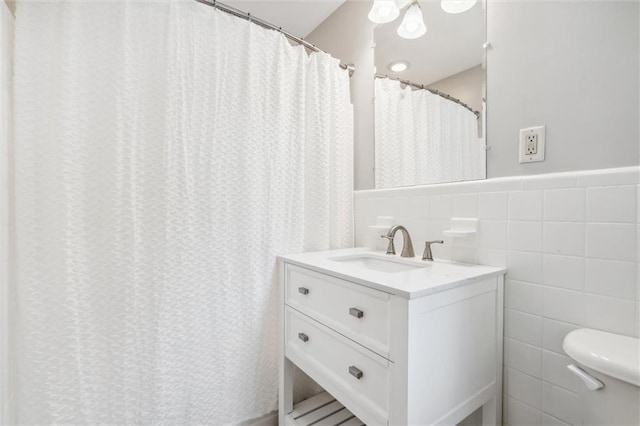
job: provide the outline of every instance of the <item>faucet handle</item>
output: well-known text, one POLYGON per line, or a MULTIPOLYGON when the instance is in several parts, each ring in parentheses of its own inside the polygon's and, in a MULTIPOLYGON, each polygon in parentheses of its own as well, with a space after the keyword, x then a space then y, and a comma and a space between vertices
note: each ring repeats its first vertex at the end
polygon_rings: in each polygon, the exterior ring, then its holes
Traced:
POLYGON ((395 250, 394 241, 394 236, 386 235, 381 235, 381 238, 385 238, 389 240, 389 241, 386 253, 388 255, 394 255, 396 254, 395 250))
POLYGON ((430 241, 425 241, 425 248, 423 254, 422 260, 433 261, 433 254, 431 249, 431 245, 434 244, 444 244, 444 240, 434 240, 430 241))

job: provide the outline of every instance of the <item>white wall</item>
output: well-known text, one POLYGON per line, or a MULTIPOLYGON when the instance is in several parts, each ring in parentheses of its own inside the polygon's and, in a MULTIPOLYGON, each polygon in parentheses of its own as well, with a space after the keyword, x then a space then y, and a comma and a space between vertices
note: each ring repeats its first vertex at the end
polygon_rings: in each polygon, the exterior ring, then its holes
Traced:
POLYGON ((481 65, 474 67, 433 83, 428 86, 431 88, 436 89, 462 101, 472 108, 473 110, 482 112, 483 108, 482 103, 485 80, 484 70, 481 65))
MULTIPOLYGON (((493 46, 488 52, 487 75, 488 133, 488 177, 495 177, 626 166, 638 164, 639 127, 639 58, 638 1, 495 1, 489 0, 487 7, 488 40, 493 46), (518 129, 533 125, 547 125, 547 158, 544 163, 518 164, 517 146, 518 129)), ((373 40, 372 25, 365 20, 371 2, 355 0, 342 6, 310 35, 309 40, 343 60, 356 63, 357 69, 352 89, 356 121, 356 189, 373 189, 373 85, 366 81, 374 62, 370 47, 373 40)))
POLYGON ((488 134, 488 177, 494 177, 638 165, 639 117, 639 5, 637 1, 518 1, 510 2, 490 2, 487 8, 488 38, 492 45, 488 53, 487 70, 488 134), (534 125, 547 125, 546 161, 519 165, 517 149, 518 129, 534 125))
POLYGON ((13 17, 4 1, 0 5, 0 378, 0 424, 9 424, 9 365, 8 352, 9 334, 8 321, 9 315, 8 310, 9 306, 8 299, 10 248, 9 237, 11 229, 12 216, 9 202, 12 196, 10 177, 10 170, 12 151, 10 143, 12 135, 10 102, 13 40, 13 17))
MULTIPOLYGON (((408 228, 419 256, 426 240, 444 239, 446 244, 433 246, 435 258, 507 267, 505 290, 505 378, 504 396, 505 423, 513 426, 536 425, 595 424, 589 413, 598 413, 612 424, 639 424, 640 418, 615 423, 614 419, 623 416, 639 416, 637 404, 618 411, 612 402, 587 410, 587 405, 602 404, 607 397, 615 401, 611 394, 603 394, 598 402, 566 368, 569 361, 561 346, 565 334, 574 328, 587 327, 633 336, 640 336, 640 284, 637 279, 640 256, 636 241, 640 232, 639 186, 640 168, 633 167, 595 172, 574 172, 385 190, 359 191, 355 194, 357 246, 369 241, 376 216, 390 216, 408 228), (443 230, 449 229, 451 217, 480 218, 479 235, 468 240, 452 240, 444 237, 443 230)), ((600 376, 607 386, 612 379, 600 376)))

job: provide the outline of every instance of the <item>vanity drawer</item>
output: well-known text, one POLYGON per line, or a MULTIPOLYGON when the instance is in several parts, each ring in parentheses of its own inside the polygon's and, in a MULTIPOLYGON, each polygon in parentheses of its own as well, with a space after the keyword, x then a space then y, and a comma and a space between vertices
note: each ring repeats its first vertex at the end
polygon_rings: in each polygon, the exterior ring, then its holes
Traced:
POLYGON ((389 294, 293 265, 286 264, 285 268, 286 304, 310 316, 331 328, 387 358, 389 354, 389 294))
POLYGON ((387 414, 389 375, 389 361, 350 340, 290 307, 286 307, 285 316, 285 355, 290 359, 358 417, 367 424, 386 424, 387 414))

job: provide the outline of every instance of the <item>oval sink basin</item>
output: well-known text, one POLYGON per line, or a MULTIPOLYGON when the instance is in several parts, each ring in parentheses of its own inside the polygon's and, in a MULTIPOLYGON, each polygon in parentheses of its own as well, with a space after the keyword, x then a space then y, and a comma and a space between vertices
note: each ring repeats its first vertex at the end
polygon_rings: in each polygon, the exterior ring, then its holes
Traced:
POLYGON ((391 273, 396 273, 409 271, 423 268, 427 266, 418 264, 411 261, 406 261, 396 258, 386 258, 379 256, 368 254, 364 254, 360 255, 351 255, 332 257, 330 260, 347 263, 351 266, 370 270, 378 272, 391 273))

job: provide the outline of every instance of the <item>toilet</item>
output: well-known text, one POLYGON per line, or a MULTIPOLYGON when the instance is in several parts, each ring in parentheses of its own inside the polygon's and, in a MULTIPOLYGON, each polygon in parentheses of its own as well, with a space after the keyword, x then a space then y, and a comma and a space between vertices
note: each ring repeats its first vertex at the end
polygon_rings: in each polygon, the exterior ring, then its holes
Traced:
POLYGON ((581 422, 585 425, 640 425, 640 339, 591 329, 579 329, 568 333, 563 342, 563 349, 576 363, 566 366, 583 381, 584 386, 580 393, 583 406, 579 407, 583 417, 581 422))

